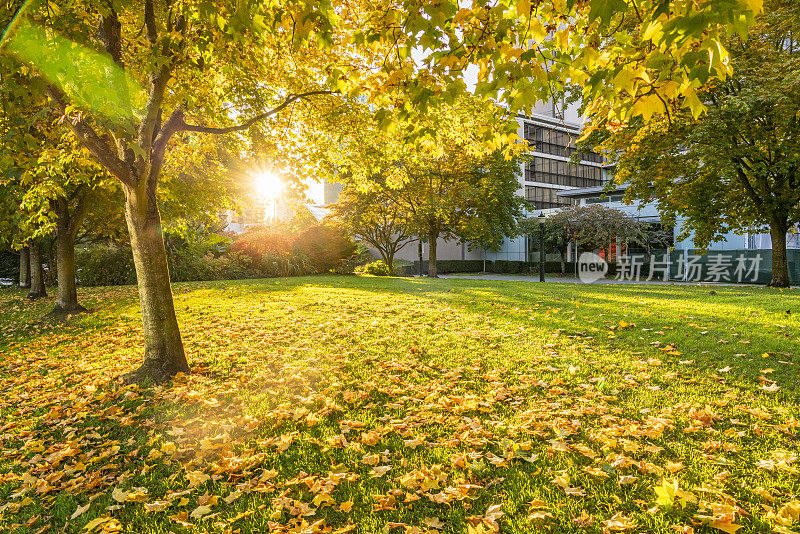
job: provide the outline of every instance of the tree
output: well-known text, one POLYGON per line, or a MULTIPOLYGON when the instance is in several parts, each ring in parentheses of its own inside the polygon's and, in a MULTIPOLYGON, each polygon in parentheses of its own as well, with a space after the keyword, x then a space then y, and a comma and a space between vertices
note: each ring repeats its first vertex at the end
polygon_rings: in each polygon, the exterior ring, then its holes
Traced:
POLYGON ((522 199, 515 193, 519 188, 517 176, 520 171, 519 158, 506 159, 500 152, 481 157, 470 155, 466 146, 458 143, 443 143, 444 151, 441 156, 427 158, 405 164, 404 169, 408 176, 407 183, 397 190, 387 189, 401 205, 407 217, 408 230, 427 240, 429 249, 428 277, 437 277, 437 244, 440 237, 446 241, 451 239, 478 244, 491 243, 516 234, 516 221, 522 212, 522 199))
MULTIPOLYGON (((590 250, 608 250, 619 239, 629 242, 648 243, 650 234, 645 224, 617 209, 607 207, 600 204, 592 204, 588 206, 573 206, 562 209, 546 218, 545 223, 545 249, 558 251, 561 257, 562 275, 565 270, 566 252, 568 245, 572 243, 590 250)), ((531 235, 538 234, 538 217, 520 220, 520 227, 523 232, 531 235)))
POLYGON ((655 196, 663 221, 674 224, 677 217, 685 217, 684 237, 693 231, 695 244, 703 249, 729 231, 750 231, 768 226, 772 241, 772 276, 769 286, 786 287, 789 283, 785 236, 789 228, 800 221, 800 60, 800 8, 795 1, 771 0, 746 38, 733 37, 726 43, 732 54, 733 76, 723 81, 713 81, 702 87, 700 94, 708 109, 707 114, 697 118, 679 108, 646 124, 638 122, 595 139, 606 153, 615 155, 619 149, 616 178, 620 182, 631 182, 626 198, 648 201, 655 196))
POLYGON ((28 243, 30 264, 30 289, 27 295, 27 299, 35 300, 47 296, 43 269, 42 264, 42 258, 41 251, 42 247, 40 238, 34 238, 28 243))
MULTIPOLYGON (((567 210, 561 210, 545 218, 544 237, 545 252, 555 252, 559 254, 560 266, 561 275, 566 273, 566 255, 570 240, 568 231, 569 219, 567 210)), ((521 234, 530 236, 538 242, 539 230, 539 217, 528 217, 518 220, 518 226, 521 234)))
POLYGON ((125 376, 127 381, 163 381, 178 372, 189 372, 174 309, 157 199, 158 187, 171 139, 191 133, 224 134, 246 131, 257 122, 269 119, 298 101, 332 92, 315 85, 319 71, 309 66, 325 61, 319 48, 304 46, 311 40, 330 41, 332 13, 323 6, 307 11, 307 5, 282 6, 258 3, 247 14, 233 5, 157 5, 154 0, 146 0, 142 5, 64 5, 58 13, 32 5, 11 31, 10 50, 21 60, 33 65, 41 75, 35 82, 42 86, 81 144, 120 182, 125 194, 125 212, 136 268, 145 337, 145 360, 141 368, 125 376), (250 118, 234 125, 228 110, 231 104, 250 118), (230 46, 231 39, 242 39, 248 46, 230 46), (205 126, 206 120, 224 124, 220 126, 205 126), (59 27, 59 34, 41 28, 59 27), (296 60, 309 67, 296 69, 296 60), (222 14, 238 14, 227 20, 222 14))
POLYGON ((377 183, 371 182, 365 190, 353 183, 347 184, 332 207, 335 219, 346 228, 349 234, 358 239, 371 245, 377 249, 382 259, 392 273, 394 272, 394 256, 403 247, 415 239, 414 234, 410 232, 405 213, 395 196, 386 191, 377 183))
POLYGON ((752 14, 754 0, 693 0, 628 2, 512 2, 488 8, 481 2, 460 10, 457 3, 356 3, 335 8, 329 2, 211 2, 170 4, 146 0, 141 4, 93 3, 76 0, 61 3, 56 11, 29 1, 2 45, 41 74, 41 84, 78 139, 122 185, 126 198, 126 213, 139 283, 145 342, 145 364, 126 379, 162 381, 180 371, 188 371, 171 295, 156 190, 171 139, 191 133, 222 134, 245 131, 270 118, 281 120, 280 112, 307 98, 344 90, 353 97, 366 92, 378 121, 385 124, 388 107, 408 116, 424 114, 433 101, 449 102, 467 90, 460 74, 470 65, 481 67, 478 95, 506 99, 512 112, 529 108, 568 80, 585 84, 596 105, 624 118, 635 107, 642 91, 649 100, 681 98, 694 109, 698 106, 691 81, 727 73, 724 50, 718 48, 719 37, 731 29, 743 30, 752 14), (601 46, 615 47, 616 54, 599 54, 601 46), (250 117, 231 126, 233 116, 250 117))

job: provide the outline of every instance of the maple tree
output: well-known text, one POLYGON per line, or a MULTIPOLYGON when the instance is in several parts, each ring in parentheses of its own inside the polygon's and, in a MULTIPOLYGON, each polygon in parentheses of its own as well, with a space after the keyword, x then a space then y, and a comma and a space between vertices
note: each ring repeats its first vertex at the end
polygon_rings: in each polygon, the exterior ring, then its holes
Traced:
MULTIPOLYGON (((7 32, 2 47, 38 72, 52 102, 83 145, 121 183, 126 196, 126 216, 136 265, 145 335, 145 361, 140 369, 127 375, 127 380, 161 380, 189 370, 174 310, 157 202, 157 186, 172 138, 197 133, 218 135, 259 130, 258 122, 290 123, 283 110, 301 108, 305 99, 341 91, 354 98, 363 93, 376 110, 375 119, 385 127, 394 108, 408 119, 427 112, 429 103, 452 100, 467 89, 461 75, 470 65, 480 68, 477 95, 506 101, 511 112, 528 109, 567 83, 580 83, 591 106, 623 121, 632 115, 651 113, 655 102, 680 99, 695 112, 702 107, 694 88, 696 83, 731 72, 720 39, 732 32, 744 32, 759 2, 752 0, 609 2, 512 2, 489 5, 479 1, 461 9, 456 2, 415 2, 399 6, 391 2, 357 3, 338 9, 328 2, 248 3, 199 1, 175 4, 146 0, 141 5, 103 4, 73 0, 57 8, 29 1, 7 32)), ((14 14, 14 3, 2 7, 14 14)))
POLYGON ((690 234, 698 248, 704 248, 729 232, 755 231, 768 228, 772 245, 772 275, 769 286, 786 287, 790 284, 786 248, 787 231, 800 221, 799 152, 800 114, 800 48, 795 37, 800 31, 800 10, 795 2, 769 1, 746 38, 733 37, 725 42, 731 53, 732 76, 724 80, 712 81, 697 90, 707 107, 707 113, 696 117, 684 110, 672 108, 670 113, 644 124, 638 120, 610 134, 594 136, 594 141, 617 162, 616 180, 631 183, 627 198, 647 201, 655 197, 662 219, 674 225, 680 216, 684 235, 690 234))

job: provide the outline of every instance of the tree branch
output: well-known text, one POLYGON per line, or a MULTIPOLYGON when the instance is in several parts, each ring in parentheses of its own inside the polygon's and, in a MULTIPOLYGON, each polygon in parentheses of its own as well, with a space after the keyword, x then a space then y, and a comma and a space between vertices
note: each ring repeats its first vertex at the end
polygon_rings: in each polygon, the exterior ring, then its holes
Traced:
POLYGON ((47 83, 47 93, 58 109, 81 144, 88 149, 107 170, 127 185, 135 186, 135 180, 129 172, 125 162, 119 158, 106 136, 101 137, 83 118, 72 120, 66 116, 66 102, 64 97, 57 88, 47 83))
POLYGON ((180 131, 187 131, 220 135, 245 130, 254 124, 271 116, 281 111, 296 101, 304 99, 312 96, 333 94, 338 92, 326 90, 319 90, 296 94, 289 94, 281 104, 270 110, 260 114, 238 125, 224 128, 202 126, 198 125, 189 125, 184 122, 180 131))
POLYGON ((254 124, 279 112, 295 102, 313 96, 335 94, 339 91, 318 90, 288 95, 281 104, 238 125, 222 128, 186 124, 183 109, 176 109, 170 116, 153 141, 151 155, 151 168, 150 175, 153 179, 157 177, 163 164, 166 147, 173 134, 183 131, 221 135, 247 129, 254 124))

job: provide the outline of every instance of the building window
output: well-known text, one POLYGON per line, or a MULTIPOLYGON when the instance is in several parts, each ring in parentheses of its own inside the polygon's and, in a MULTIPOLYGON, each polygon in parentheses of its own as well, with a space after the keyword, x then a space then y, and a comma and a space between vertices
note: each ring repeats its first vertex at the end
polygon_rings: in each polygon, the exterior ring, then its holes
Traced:
POLYGON ((568 162, 534 156, 532 160, 526 164, 525 175, 525 180, 531 182, 537 182, 574 187, 590 187, 603 185, 603 170, 598 167, 580 164, 576 165, 568 162))
POLYGON ((559 190, 555 189, 533 186, 525 185, 525 198, 533 205, 532 208, 536 210, 561 207, 570 205, 568 201, 560 198, 557 195, 559 190))
MULTIPOLYGON (((570 133, 550 128, 527 123, 524 126, 524 134, 525 138, 533 147, 535 151, 548 154, 569 158, 577 152, 574 138, 570 133)), ((603 157, 599 154, 593 152, 589 153, 580 153, 581 160, 601 164, 604 162, 603 157)))

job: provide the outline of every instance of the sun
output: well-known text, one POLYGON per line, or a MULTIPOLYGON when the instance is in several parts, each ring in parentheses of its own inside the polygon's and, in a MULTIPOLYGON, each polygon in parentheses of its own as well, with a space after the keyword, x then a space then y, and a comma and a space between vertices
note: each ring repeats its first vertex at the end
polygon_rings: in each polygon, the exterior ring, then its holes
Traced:
POLYGON ((284 185, 279 176, 269 171, 263 171, 254 175, 253 181, 255 189, 259 196, 265 199, 275 199, 281 196, 284 186, 284 185))

